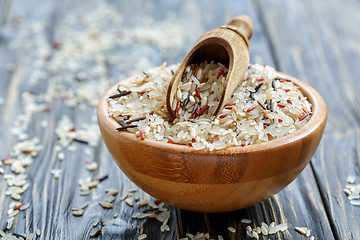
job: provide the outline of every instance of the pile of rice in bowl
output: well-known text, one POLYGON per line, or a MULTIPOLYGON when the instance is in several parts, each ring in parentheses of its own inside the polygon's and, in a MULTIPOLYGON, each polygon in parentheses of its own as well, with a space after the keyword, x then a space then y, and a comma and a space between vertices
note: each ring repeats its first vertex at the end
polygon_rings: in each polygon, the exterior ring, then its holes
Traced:
POLYGON ((109 106, 109 115, 119 122, 119 130, 126 130, 134 133, 142 140, 146 138, 169 143, 185 145, 197 149, 221 149, 231 146, 242 146, 269 141, 289 134, 302 127, 309 120, 311 113, 311 105, 295 84, 280 75, 272 67, 260 65, 250 65, 242 81, 225 106, 216 117, 210 115, 211 110, 217 105, 218 95, 227 72, 226 67, 220 64, 206 62, 201 64, 188 66, 184 74, 183 82, 179 84, 173 107, 177 114, 177 118, 171 122, 166 105, 167 88, 177 66, 166 67, 166 65, 148 70, 131 82, 120 82, 117 92, 108 98, 109 106))

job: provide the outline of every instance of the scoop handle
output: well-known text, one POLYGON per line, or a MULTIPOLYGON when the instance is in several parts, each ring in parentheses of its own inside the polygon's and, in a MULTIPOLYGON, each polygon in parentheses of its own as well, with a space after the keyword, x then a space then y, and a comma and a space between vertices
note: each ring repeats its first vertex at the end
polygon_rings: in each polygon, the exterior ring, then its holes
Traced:
POLYGON ((248 40, 252 37, 253 31, 253 25, 252 21, 249 16, 244 15, 240 15, 240 16, 234 18, 225 26, 234 31, 235 31, 240 34, 243 38, 245 37, 248 38, 243 40, 248 40))

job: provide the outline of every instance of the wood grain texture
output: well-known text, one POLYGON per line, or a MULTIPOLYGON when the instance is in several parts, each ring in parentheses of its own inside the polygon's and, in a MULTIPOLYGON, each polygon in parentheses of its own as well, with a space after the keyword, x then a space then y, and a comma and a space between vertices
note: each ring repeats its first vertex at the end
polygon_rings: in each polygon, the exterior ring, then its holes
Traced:
MULTIPOLYGON (((229 239, 237 239, 243 237, 245 233, 245 226, 239 223, 240 218, 252 218, 257 226, 263 221, 268 222, 274 221, 278 223, 283 222, 287 222, 293 226, 307 226, 312 229, 312 234, 320 239, 334 239, 317 186, 311 167, 308 166, 292 183, 275 197, 242 211, 235 212, 231 214, 204 214, 191 215, 193 214, 182 210, 183 227, 184 231, 196 232, 197 222, 203 222, 203 231, 209 231, 216 235, 221 233, 229 239), (238 226, 240 230, 234 235, 225 229, 231 225, 238 226)), ((252 2, 243 2, 230 4, 226 7, 220 8, 218 12, 223 12, 230 15, 242 14, 246 13, 250 16, 254 24, 254 34, 251 40, 250 55, 250 62, 255 62, 268 64, 274 66, 278 65, 277 61, 267 27, 263 18, 260 4, 256 4, 252 2), (247 12, 243 12, 245 8, 247 12)), ((298 239, 300 236, 293 228, 283 234, 276 235, 280 239, 298 239)), ((287 21, 283 19, 282 23, 279 23, 279 28, 287 21)), ((279 5, 284 4, 279 2, 279 5)))
MULTIPOLYGON (((115 209, 105 210, 98 206, 98 202, 103 196, 105 187, 115 187, 120 190, 129 188, 132 184, 117 167, 103 144, 91 150, 93 154, 89 158, 83 154, 87 146, 79 144, 76 152, 67 152, 64 162, 56 161, 53 147, 57 141, 54 129, 62 115, 69 115, 78 123, 90 120, 92 108, 88 106, 84 112, 79 109, 68 109, 61 100, 54 100, 51 104, 51 112, 37 114, 31 122, 29 134, 40 138, 45 148, 27 172, 31 186, 22 197, 22 201, 31 203, 31 207, 18 216, 12 232, 33 232, 39 227, 43 233, 40 239, 88 239, 95 218, 107 219, 109 223, 103 239, 136 239, 143 227, 149 239, 178 239, 187 233, 208 232, 215 238, 219 233, 227 239, 245 239, 245 226, 239 222, 243 218, 250 218, 258 225, 262 222, 288 222, 292 228, 269 239, 307 239, 295 232, 293 226, 307 226, 318 239, 360 239, 359 220, 360 207, 351 206, 342 191, 347 175, 356 175, 359 182, 359 93, 360 83, 356 80, 360 74, 360 49, 359 45, 360 33, 359 1, 287 1, 283 0, 271 1, 222 1, 218 0, 176 1, 162 0, 154 1, 109 1, 122 14, 128 26, 135 26, 141 16, 147 16, 157 22, 167 18, 169 14, 183 21, 187 35, 182 47, 166 52, 137 43, 137 48, 121 49, 127 56, 119 69, 108 65, 108 73, 117 81, 135 73, 128 68, 137 64, 133 58, 132 51, 145 56, 154 65, 159 65, 164 61, 171 63, 181 62, 187 51, 201 34, 220 25, 241 14, 249 15, 254 22, 254 33, 250 43, 250 62, 267 64, 309 83, 323 96, 327 104, 329 116, 325 135, 311 163, 289 186, 272 198, 254 206, 240 211, 218 214, 207 214, 184 211, 171 207, 170 233, 160 233, 160 223, 152 220, 136 221, 129 218, 135 210, 117 199, 115 209), (89 197, 80 197, 77 181, 85 176, 98 177, 109 173, 109 177, 89 197), (79 206, 86 201, 91 202, 82 218, 74 218, 70 208, 79 206), (84 165, 87 160, 98 161, 99 167, 95 173, 86 172, 84 165), (48 172, 55 167, 63 170, 63 177, 57 181, 48 172), (39 119, 49 120, 48 130, 39 127, 39 119), (228 225, 238 229, 234 235, 227 230, 228 225), (115 212, 119 212, 119 218, 112 217, 115 212)), ((17 140, 9 132, 16 116, 21 112, 21 93, 31 88, 28 81, 35 64, 24 65, 21 60, 26 56, 9 48, 9 43, 16 35, 16 16, 23 15, 34 20, 49 19, 50 25, 47 36, 49 42, 57 37, 57 24, 67 12, 76 7, 83 7, 84 13, 93 6, 91 1, 71 1, 18 0, 14 1, 0 1, 0 12, 5 11, 8 2, 13 2, 7 22, 1 29, 0 48, 0 95, 6 102, 0 106, 0 157, 7 157, 17 140), (9 63, 15 63, 15 72, 9 72, 6 68, 9 63)), ((5 228, 7 217, 7 210, 11 200, 5 193, 7 186, 0 173, 0 229, 5 228)), ((141 192, 143 198, 149 197, 141 192)), ((46 88, 45 83, 40 89, 46 88)))
MULTIPOLYGON (((124 202, 119 201, 118 195, 112 210, 103 210, 98 203, 105 195, 105 188, 118 188, 121 193, 134 186, 118 169, 115 163, 111 159, 105 147, 101 144, 94 149, 80 143, 76 144, 77 152, 65 151, 65 160, 58 162, 54 148, 58 141, 54 131, 63 114, 70 116, 79 127, 83 121, 87 123, 94 115, 94 108, 87 106, 85 110, 76 109, 69 109, 62 100, 55 100, 51 102, 50 113, 40 113, 33 117, 29 127, 29 136, 38 136, 43 145, 43 150, 31 167, 27 171, 28 179, 31 184, 30 188, 22 196, 22 201, 31 203, 31 207, 25 212, 21 212, 15 221, 14 226, 9 232, 25 233, 33 233, 38 229, 42 230, 40 239, 89 239, 89 235, 93 228, 92 224, 96 219, 100 219, 106 223, 106 230, 102 239, 136 239, 144 227, 149 239, 175 239, 177 234, 176 229, 177 220, 173 217, 168 223, 171 228, 169 233, 160 233, 160 223, 152 219, 145 221, 131 219, 131 214, 139 209, 130 207, 124 202), (96 178, 109 175, 108 179, 100 184, 91 195, 84 197, 79 195, 78 179, 87 177, 96 178), (71 208, 80 206, 86 202, 90 203, 82 217, 78 219, 72 215, 71 208), (94 172, 87 171, 84 167, 85 161, 96 161, 100 167, 94 172), (57 181, 50 173, 50 169, 62 169, 62 177, 57 181), (41 120, 47 120, 49 124, 47 130, 39 127, 41 120), (89 147, 93 155, 87 157, 83 152, 89 147), (116 213, 120 214, 116 219, 112 216, 116 213)), ((0 145, 1 159, 8 156, 17 140, 11 136, 11 128, 16 117, 22 113, 22 107, 21 94, 25 91, 30 90, 38 93, 47 88, 45 81, 39 89, 31 86, 28 81, 32 71, 33 65, 24 65, 21 61, 24 53, 10 51, 9 44, 11 40, 12 29, 6 29, 0 48, 1 69, 0 92, 6 103, 0 106, 2 123, 0 127, 1 135, 0 145), (11 63, 15 63, 15 72, 7 71, 7 65, 11 63)), ((56 32, 57 22, 69 11, 76 6, 86 5, 86 1, 79 1, 75 3, 71 1, 34 1, 30 3, 26 1, 17 1, 13 7, 9 19, 23 15, 33 21, 39 21, 45 19, 50 19, 50 25, 48 34, 49 42, 54 41, 56 32), (33 6, 42 5, 34 11, 33 6)), ((5 195, 7 185, 0 174, 0 200, 0 228, 4 229, 6 225, 8 207, 12 199, 5 195)), ((172 217, 176 215, 175 208, 169 206, 172 217)), ((140 191, 140 199, 151 198, 140 191)), ((6 28, 14 27, 10 19, 6 28)), ((5 168, 7 173, 11 172, 9 168, 5 168)))
POLYGON ((356 176, 359 182, 359 159, 357 154, 359 147, 359 133, 358 96, 359 84, 357 80, 359 72, 359 46, 358 42, 359 32, 352 27, 360 23, 359 17, 355 17, 355 12, 359 11, 359 2, 353 1, 332 1, 325 5, 320 3, 280 5, 278 2, 269 4, 265 1, 261 1, 262 12, 266 23, 270 29, 270 38, 275 49, 276 56, 279 60, 280 69, 289 73, 294 74, 307 81, 321 93, 328 105, 329 117, 327 129, 322 142, 311 164, 325 207, 334 234, 337 239, 356 239, 360 238, 359 208, 350 204, 342 190, 346 184, 346 178, 350 175, 356 176), (277 25, 283 23, 283 19, 289 19, 289 23, 281 28, 277 25), (309 46, 312 46, 313 51, 308 51, 309 46))

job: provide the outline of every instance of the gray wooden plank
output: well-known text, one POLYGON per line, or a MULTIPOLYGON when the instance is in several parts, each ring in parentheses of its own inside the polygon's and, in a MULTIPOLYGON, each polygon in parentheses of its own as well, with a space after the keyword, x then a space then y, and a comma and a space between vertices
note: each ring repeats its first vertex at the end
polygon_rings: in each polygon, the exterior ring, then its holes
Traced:
MULTIPOLYGON (((50 103, 50 112, 35 114, 30 124, 28 132, 30 136, 37 136, 43 144, 43 149, 27 172, 29 181, 31 185, 23 195, 21 201, 30 202, 31 206, 25 213, 21 212, 15 221, 15 225, 10 232, 30 233, 40 229, 42 233, 41 239, 88 239, 90 233, 93 228, 92 224, 95 219, 102 219, 107 225, 103 239, 136 239, 142 230, 143 224, 145 231, 151 239, 172 238, 176 235, 176 227, 171 227, 170 233, 160 233, 160 222, 150 219, 146 221, 131 219, 132 212, 139 210, 128 206, 123 202, 119 201, 120 196, 118 194, 114 209, 108 210, 102 209, 98 203, 105 195, 105 189, 110 187, 117 188, 121 191, 131 187, 132 183, 123 175, 111 158, 103 144, 95 148, 90 148, 92 155, 88 156, 84 153, 88 147, 80 143, 76 144, 77 148, 75 152, 64 150, 65 158, 61 163, 57 158, 54 147, 58 142, 57 137, 54 131, 63 115, 68 115, 75 123, 75 127, 80 127, 83 122, 88 123, 94 115, 94 106, 85 105, 85 109, 78 107, 72 109, 66 106, 63 100, 54 99, 50 103), (88 177, 97 178, 108 174, 109 178, 103 182, 87 197, 80 196, 77 183, 80 178, 88 177), (72 215, 71 208, 80 206, 88 200, 90 203, 81 219, 72 215), (96 161, 99 165, 98 170, 92 173, 85 170, 85 161, 96 161), (49 171, 54 168, 63 170, 59 180, 55 180, 49 171), (39 123, 44 119, 48 121, 49 125, 47 129, 41 129, 39 123), (112 215, 116 213, 120 214, 116 218, 112 215)), ((38 94, 46 90, 47 81, 41 81, 33 87, 29 82, 29 78, 37 67, 35 62, 22 62, 25 53, 19 50, 13 52, 4 50, 4 64, 9 63, 12 58, 16 59, 16 70, 12 78, 6 75, 6 71, 4 67, 1 73, 6 76, 6 81, 2 81, 4 93, 7 93, 3 110, 2 119, 3 126, 2 136, 7 136, 1 147, 3 157, 8 156, 17 138, 11 137, 10 129, 16 116, 20 114, 22 110, 21 94, 25 91, 30 90, 38 94)), ((45 41, 51 44, 58 38, 56 29, 63 16, 74 7, 82 4, 67 1, 48 1, 44 4, 40 1, 34 1, 29 4, 40 4, 39 12, 35 11, 28 5, 28 1, 18 1, 12 11, 12 16, 24 15, 24 19, 31 19, 24 24, 32 24, 32 21, 50 17, 49 31, 45 33, 45 41)), ((6 182, 1 180, 1 197, 2 201, 0 209, 1 217, 0 225, 2 229, 6 226, 7 212, 11 199, 5 196, 6 182)), ((13 32, 11 28, 6 33, 10 40, 1 46, 5 48, 10 45, 12 33, 15 37, 23 37, 21 32, 13 32)), ((169 226, 175 226, 176 218, 172 218, 169 222, 169 226)), ((151 198, 147 195, 140 192, 140 198, 151 198)), ((93 7, 81 2, 89 10, 93 7)), ((174 207, 169 207, 174 216, 174 207)), ((8 166, 5 172, 10 173, 8 166)), ((129 69, 126 74, 131 74, 129 69)))
POLYGON ((350 175, 356 176, 359 182, 359 159, 357 154, 359 138, 359 113, 358 108, 359 99, 358 95, 359 85, 357 80, 359 72, 359 49, 358 40, 360 34, 356 27, 360 21, 358 14, 360 6, 358 1, 329 1, 325 4, 319 1, 310 3, 274 2, 261 1, 265 21, 268 27, 272 29, 271 34, 271 40, 280 63, 280 69, 297 76, 307 81, 319 91, 326 101, 329 114, 327 128, 322 142, 311 164, 313 170, 316 177, 328 217, 336 239, 359 239, 360 235, 358 217, 360 208, 350 204, 346 196, 342 191, 346 184, 346 178, 350 175), (284 23, 284 19, 288 19, 288 24, 284 23))

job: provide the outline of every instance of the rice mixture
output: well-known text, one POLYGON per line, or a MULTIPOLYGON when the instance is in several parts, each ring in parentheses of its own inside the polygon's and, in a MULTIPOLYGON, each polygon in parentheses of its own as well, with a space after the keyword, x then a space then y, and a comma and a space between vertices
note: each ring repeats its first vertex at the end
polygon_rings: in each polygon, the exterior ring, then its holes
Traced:
POLYGON ((206 63, 187 67, 184 78, 177 91, 176 102, 173 107, 178 113, 178 117, 170 124, 166 104, 166 95, 169 82, 177 66, 168 66, 164 64, 160 67, 151 69, 131 82, 120 83, 118 91, 115 95, 108 98, 109 106, 109 115, 115 118, 120 124, 118 130, 127 130, 135 133, 142 139, 147 138, 159 141, 185 145, 200 149, 208 148, 209 150, 220 149, 230 146, 243 146, 251 144, 264 142, 284 136, 295 131, 304 125, 310 117, 311 111, 311 105, 296 86, 291 81, 280 76, 273 68, 256 64, 249 66, 243 80, 230 99, 217 117, 208 117, 212 107, 217 105, 219 97, 217 91, 221 93, 221 83, 225 80, 227 69, 222 64, 206 63))
POLYGON ((184 115, 185 119, 197 117, 204 114, 209 116, 203 116, 209 118, 218 106, 222 94, 224 89, 223 88, 228 70, 225 66, 220 63, 216 64, 213 61, 209 64, 205 63, 197 64, 193 64, 186 67, 182 80, 179 84, 173 104, 172 108, 176 116, 184 115))

